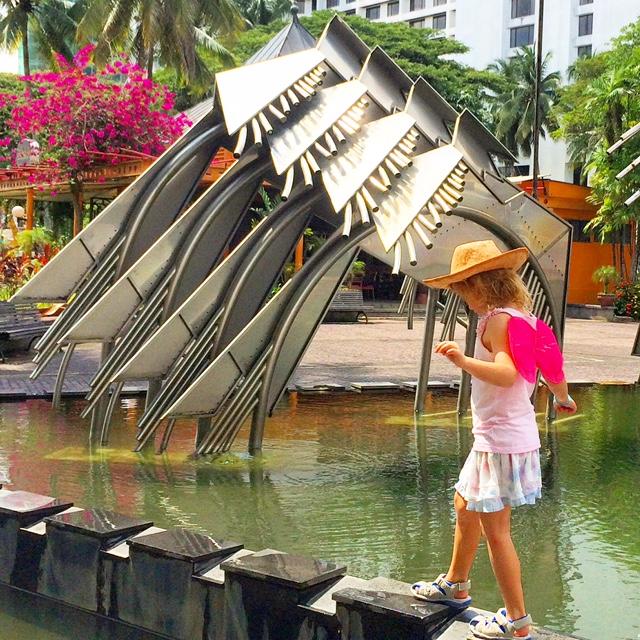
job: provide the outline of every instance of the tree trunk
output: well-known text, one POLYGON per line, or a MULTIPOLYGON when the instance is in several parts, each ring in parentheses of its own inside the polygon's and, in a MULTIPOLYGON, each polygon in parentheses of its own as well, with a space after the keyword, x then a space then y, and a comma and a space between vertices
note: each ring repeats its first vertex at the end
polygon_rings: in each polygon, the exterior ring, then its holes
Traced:
POLYGON ((147 61, 147 75, 148 79, 152 80, 153 78, 154 52, 154 47, 152 43, 149 48, 148 56, 147 61))
MULTIPOLYGON (((28 77, 31 75, 30 68, 29 40, 28 35, 28 21, 26 16, 23 27, 22 40, 22 47, 23 59, 24 75, 28 77)), ((27 79, 26 84, 26 89, 27 95, 31 96, 31 81, 27 79)))
POLYGON ((73 237, 77 236, 82 229, 83 209, 82 184, 77 182, 72 182, 70 186, 73 203, 73 237))
POLYGON ((638 277, 640 269, 640 255, 639 251, 640 235, 640 225, 635 221, 630 221, 631 231, 632 252, 631 257, 631 280, 635 281, 638 277))

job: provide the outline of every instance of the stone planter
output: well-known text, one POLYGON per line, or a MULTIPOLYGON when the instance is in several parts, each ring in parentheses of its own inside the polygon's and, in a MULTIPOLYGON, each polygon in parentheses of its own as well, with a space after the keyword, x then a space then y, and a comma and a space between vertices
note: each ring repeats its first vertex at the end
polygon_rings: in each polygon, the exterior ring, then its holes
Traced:
POLYGON ((599 303, 602 307, 613 307, 615 299, 615 294, 609 293, 598 293, 597 296, 599 303))

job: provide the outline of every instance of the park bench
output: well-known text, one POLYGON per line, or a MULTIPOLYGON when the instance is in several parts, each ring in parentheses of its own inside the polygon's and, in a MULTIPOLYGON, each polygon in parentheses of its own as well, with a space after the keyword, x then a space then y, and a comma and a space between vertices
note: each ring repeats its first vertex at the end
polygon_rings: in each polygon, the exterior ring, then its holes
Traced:
POLYGON ((350 289, 346 290, 338 290, 329 306, 325 318, 325 322, 357 322, 362 315, 366 323, 368 323, 368 318, 366 311, 373 309, 373 306, 364 304, 364 302, 362 290, 358 289, 355 290, 350 289))
POLYGON ((5 352, 9 350, 22 349, 29 350, 36 339, 40 338, 46 332, 48 325, 42 319, 36 308, 29 304, 6 302, 0 302, 0 361, 5 362, 5 352))

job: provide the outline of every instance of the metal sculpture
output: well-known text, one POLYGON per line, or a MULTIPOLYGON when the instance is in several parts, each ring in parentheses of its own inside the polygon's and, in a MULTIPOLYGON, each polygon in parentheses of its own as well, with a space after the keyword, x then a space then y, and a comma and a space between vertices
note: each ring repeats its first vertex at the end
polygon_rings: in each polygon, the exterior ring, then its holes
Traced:
MULTIPOLYGON (((72 303, 38 345, 36 376, 60 348, 67 348, 59 373, 59 390, 75 344, 94 340, 103 343, 103 361, 92 383, 87 410, 106 442, 110 418, 125 380, 149 380, 146 408, 139 421, 138 449, 152 440, 161 424, 166 424, 159 450, 166 449, 177 417, 199 417, 195 448, 198 455, 228 450, 246 418, 253 413, 249 450, 260 451, 266 418, 274 408, 358 251, 363 250, 407 275, 406 297, 413 301, 414 283, 446 270, 454 246, 467 240, 492 237, 503 248, 527 245, 531 254, 526 276, 540 313, 562 337, 571 227, 499 175, 492 157, 512 157, 468 110, 459 115, 425 80, 414 82, 379 48, 369 49, 338 17, 333 17, 315 47, 217 74, 214 108, 16 295, 21 300, 65 299, 75 293, 72 303), (275 282, 311 216, 318 216, 337 229, 331 238, 278 293, 271 294, 275 282), (265 179, 280 188, 282 204, 224 256, 259 186, 265 179), (210 189, 186 206, 211 158, 221 145, 233 150, 238 160, 210 189)), ((422 409, 437 300, 430 293, 422 370, 416 394, 416 409, 422 409)), ((460 386, 461 411, 468 400, 468 380, 460 386)), ((471 320, 468 344, 475 335, 471 320)))

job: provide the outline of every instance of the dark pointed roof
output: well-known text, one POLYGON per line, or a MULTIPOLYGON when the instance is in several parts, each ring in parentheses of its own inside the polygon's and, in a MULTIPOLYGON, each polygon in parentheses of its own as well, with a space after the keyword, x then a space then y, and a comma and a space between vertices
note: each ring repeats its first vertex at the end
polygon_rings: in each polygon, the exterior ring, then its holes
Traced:
MULTIPOLYGON (((290 23, 286 26, 264 46, 250 57, 245 63, 246 65, 275 58, 314 47, 316 42, 312 35, 303 27, 298 18, 298 7, 292 3, 291 10, 292 18, 290 23)), ((197 121, 212 109, 214 104, 214 97, 205 100, 195 105, 184 112, 187 117, 193 122, 197 121)))
POLYGON ((292 18, 291 22, 287 25, 262 48, 250 57, 245 64, 251 64, 289 54, 314 47, 316 42, 312 35, 303 27, 298 18, 298 6, 292 5, 291 10, 292 18))

